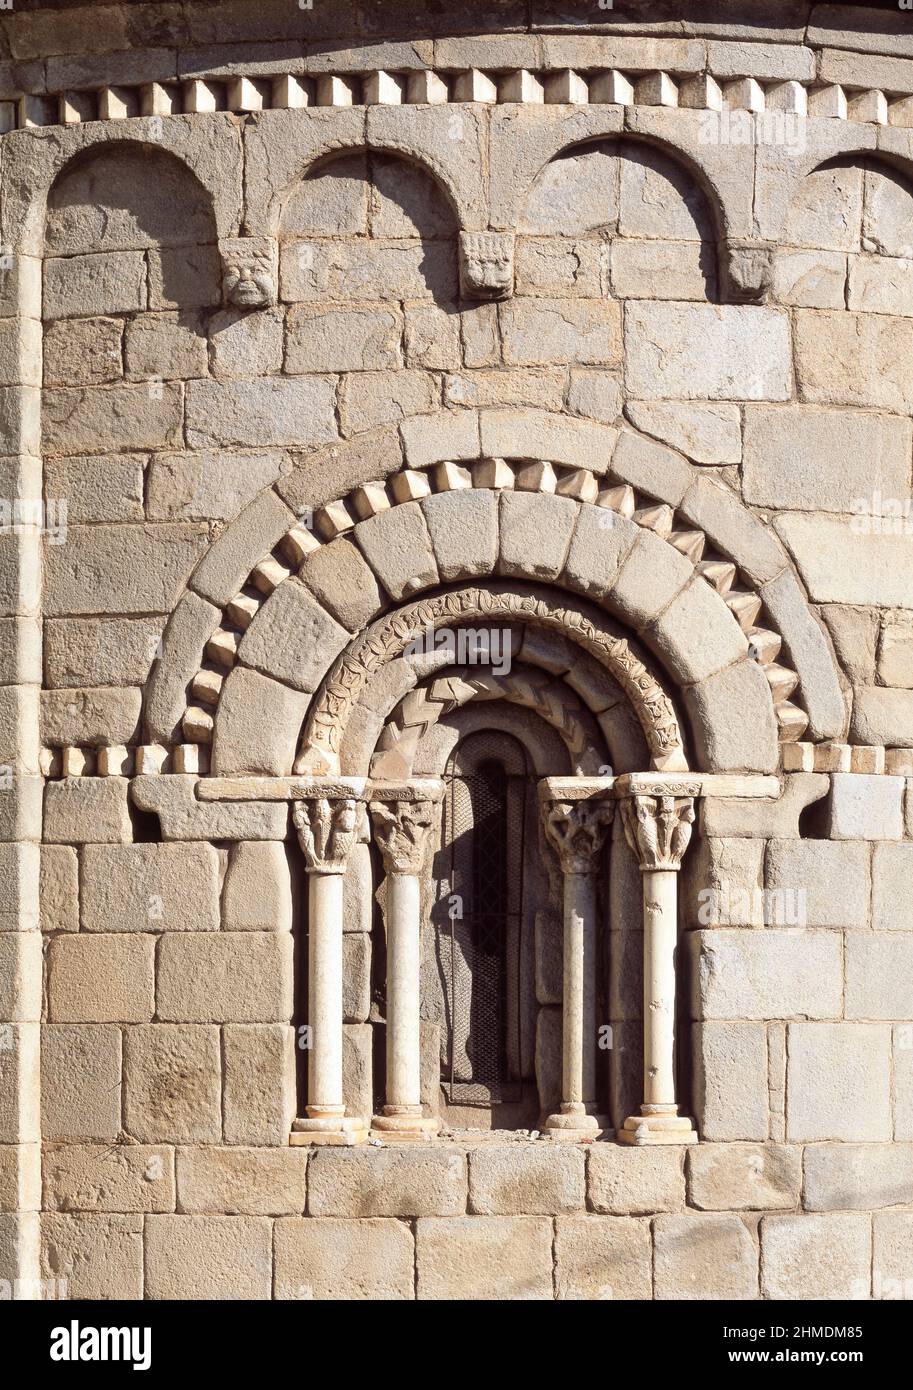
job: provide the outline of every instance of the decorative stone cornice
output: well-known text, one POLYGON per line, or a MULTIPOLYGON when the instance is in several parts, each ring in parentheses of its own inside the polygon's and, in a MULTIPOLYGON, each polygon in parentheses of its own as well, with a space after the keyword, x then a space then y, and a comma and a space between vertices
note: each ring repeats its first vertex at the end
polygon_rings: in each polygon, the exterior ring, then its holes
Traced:
POLYGON ((641 872, 678 871, 691 837, 691 828, 695 818, 693 797, 700 791, 700 783, 676 782, 655 790, 666 794, 634 795, 618 801, 627 843, 637 857, 641 872))
POLYGON ((614 802, 609 798, 571 800, 545 800, 542 807, 544 828, 547 838, 557 853, 563 873, 591 873, 596 866, 597 858, 604 846, 607 833, 613 819, 614 802))

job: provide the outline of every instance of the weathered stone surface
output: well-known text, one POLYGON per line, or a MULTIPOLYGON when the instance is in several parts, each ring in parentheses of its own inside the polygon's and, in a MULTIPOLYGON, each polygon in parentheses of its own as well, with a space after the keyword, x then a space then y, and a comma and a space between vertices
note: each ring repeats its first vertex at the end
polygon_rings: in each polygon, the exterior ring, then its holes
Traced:
POLYGON ((286 371, 292 373, 379 370, 393 370, 402 366, 401 346, 403 331, 403 318, 396 309, 384 306, 345 309, 327 305, 301 305, 290 310, 287 328, 286 371))
POLYGON ((878 660, 878 676, 885 685, 909 689, 913 687, 913 614, 900 612, 884 614, 878 660))
POLYGON ((110 525, 103 527, 69 527, 67 545, 48 547, 46 555, 46 587, 45 610, 49 615, 111 613, 153 613, 170 611, 182 581, 186 579, 196 559, 202 554, 206 544, 206 533, 194 525, 163 525, 152 527, 110 525))
POLYGON ((823 840, 802 840, 784 839, 771 841, 767 852, 766 885, 769 890, 780 891, 785 895, 803 895, 793 900, 804 903, 804 925, 811 927, 865 927, 868 923, 870 885, 869 852, 863 843, 836 844, 823 840), (840 882, 840 893, 835 897, 832 886, 840 882))
POLYGON ((628 392, 637 399, 724 400, 787 399, 791 384, 790 337, 787 317, 775 309, 747 306, 635 302, 625 306, 625 379, 628 392))
POLYGON ((310 591, 294 577, 278 587, 263 606, 246 632, 239 646, 239 658, 248 665, 301 691, 308 692, 315 690, 326 671, 348 641, 349 635, 326 611, 310 591))
POLYGON ((718 464, 738 463, 742 455, 740 412, 736 406, 727 403, 628 401, 624 412, 637 429, 660 440, 700 464, 718 464))
POLYGON ((291 1027, 281 1024, 238 1024, 222 1028, 224 1071, 224 1139, 227 1144, 255 1145, 286 1145, 295 1109, 295 1033, 291 1027))
POLYGON ((584 1154, 573 1147, 492 1145, 480 1147, 469 1155, 469 1211, 481 1215, 558 1215, 585 1209, 584 1154))
POLYGON ((284 1218, 275 1223, 275 1296, 284 1300, 368 1300, 377 1301, 410 1300, 415 1297, 415 1244, 412 1232, 404 1221, 381 1218, 353 1220, 309 1217, 305 1219, 284 1218))
POLYGON ((48 1212, 41 1217, 42 1241, 41 1265, 43 1278, 65 1281, 66 1297, 99 1300, 141 1299, 143 1295, 143 1218, 139 1215, 104 1215, 92 1213, 68 1214, 48 1212))
POLYGON ((420 415, 436 409, 440 401, 440 384, 437 378, 425 372, 408 370, 396 372, 356 372, 342 378, 339 393, 339 416, 342 435, 348 437, 393 424, 414 415, 420 415))
POLYGON ((621 361, 621 309, 619 303, 602 300, 550 300, 535 298, 517 298, 504 305, 501 311, 504 359, 508 365, 543 365, 572 362, 583 365, 615 365, 621 361))
POLYGON ((909 541, 896 522, 878 514, 878 500, 864 495, 865 510, 861 509, 852 517, 809 516, 798 513, 783 514, 777 518, 776 529, 795 557, 812 599, 821 602, 911 608, 911 578, 913 571, 909 541), (874 500, 876 506, 875 515, 868 515, 874 500))
POLYGON ((144 384, 128 383, 98 386, 47 388, 43 394, 42 439, 44 451, 49 454, 86 454, 102 452, 107 448, 120 452, 126 449, 172 448, 181 446, 183 397, 181 384, 173 382, 151 382, 144 384))
POLYGON ((174 1151, 170 1147, 135 1145, 94 1145, 70 1143, 46 1147, 43 1157, 44 1204, 51 1210, 101 1212, 160 1212, 173 1210, 175 1201, 174 1151))
POLYGON ((154 942, 151 936, 105 934, 92 936, 79 933, 50 942, 48 961, 48 1015, 56 1023, 149 1022, 155 1010, 154 969, 154 942))
POLYGON ((696 1117, 699 1132, 705 1140, 765 1140, 768 1135, 768 1058, 766 1032, 764 1024, 745 1022, 706 1022, 694 1028, 696 1117))
POLYGON ((263 1217, 218 1215, 209 1216, 154 1215, 147 1218, 145 1232, 145 1293, 148 1298, 170 1300, 199 1299, 263 1299, 271 1297, 271 1223, 263 1217))
POLYGON ((555 578, 563 567, 578 513, 578 504, 572 499, 543 494, 505 491, 500 497, 500 547, 499 572, 503 574, 518 574, 540 578, 555 578))
POLYGON ((127 806, 127 779, 111 777, 104 779, 86 779, 70 778, 46 785, 44 830, 45 838, 49 843, 98 843, 119 844, 132 839, 132 829, 127 806))
POLYGON ((769 687, 762 671, 756 663, 748 658, 702 681, 684 691, 684 701, 692 722, 700 767, 713 771, 774 772, 778 762, 777 728, 769 687))
POLYGON ((621 299, 704 300, 713 284, 713 272, 708 273, 708 259, 701 242, 677 241, 623 240, 614 241, 611 250, 611 280, 614 293, 621 299))
POLYGON ((443 581, 492 573, 497 562, 499 540, 498 517, 498 497, 495 491, 460 489, 423 498, 420 504, 431 540, 438 574, 443 581))
POLYGON ((315 1152, 310 1162, 308 1178, 308 1213, 316 1217, 413 1217, 458 1215, 465 1212, 467 1187, 466 1156, 457 1149, 448 1147, 418 1148, 392 1145, 383 1149, 322 1149, 315 1152))
POLYGON ((122 345, 123 325, 120 320, 105 318, 88 318, 50 323, 44 335, 44 383, 48 386, 96 385, 115 381, 123 377, 122 345))
POLYGON ((873 1252, 872 1297, 876 1299, 905 1299, 909 1296, 911 1247, 913 1247, 913 1220, 910 1213, 876 1213, 873 1220, 873 1252))
POLYGON ((274 452, 241 453, 231 454, 220 450, 210 453, 176 454, 157 454, 151 462, 148 471, 146 514, 153 521, 233 520, 245 506, 276 478, 280 468, 281 456, 274 452))
POLYGON ((559 1217, 556 1223, 556 1294, 559 1299, 588 1300, 649 1299, 652 1291, 652 1246, 648 1221, 581 1215, 559 1217))
POLYGON ((654 1274, 656 1299, 708 1300, 756 1298, 758 1289, 758 1251, 747 1225, 736 1215, 683 1215, 659 1215, 654 1224, 654 1274))
POLYGON ((200 315, 171 313, 149 313, 137 316, 127 326, 124 339, 124 358, 127 378, 163 380, 184 379, 208 376, 207 343, 200 315))
POLYGON ((683 1172, 683 1150, 677 1146, 639 1148, 620 1145, 603 1144, 590 1147, 588 1158, 588 1194, 590 1207, 597 1212, 622 1215, 675 1211, 684 1207, 685 1183, 683 1172))
POLYGON ((417 1297, 421 1299, 510 1300, 539 1300, 552 1298, 552 1223, 543 1216, 461 1216, 445 1218, 420 1218, 416 1224, 417 1297))
POLYGON ((264 1148, 234 1147, 220 1148, 208 1147, 180 1147, 176 1152, 177 1210, 183 1213, 206 1213, 232 1215, 301 1215, 305 1210, 307 1151, 299 1148, 264 1148))
POLYGON ((337 437, 334 410, 334 383, 332 378, 315 376, 284 379, 267 378, 242 381, 195 381, 188 384, 186 398, 187 420, 187 441, 191 448, 208 448, 239 445, 243 446, 312 445, 328 442, 337 437))
POLYGON ((774 255, 772 281, 772 297, 775 302, 795 307, 821 309, 840 309, 844 307, 847 273, 847 258, 837 251, 781 249, 774 255))
POLYGON ((77 931, 79 926, 78 865, 76 850, 70 847, 45 845, 40 848, 40 879, 39 886, 41 927, 43 932, 77 931))
POLYGON ((436 583, 438 576, 432 544, 419 502, 408 502, 381 512, 357 525, 354 533, 357 543, 383 586, 393 598, 398 599, 436 583))
POLYGON ((788 1026, 787 1139, 791 1141, 839 1140, 860 1142, 890 1139, 892 1132, 890 1072, 891 1033, 889 1025, 870 1023, 793 1023, 788 1026))
POLYGON ((694 573, 693 565, 686 557, 663 541, 652 531, 641 529, 622 564, 616 581, 606 596, 607 604, 635 627, 640 628, 664 609, 692 578, 694 573))
POLYGON ((689 1197, 692 1204, 704 1210, 725 1211, 734 1209, 763 1210, 774 1208, 792 1209, 798 1204, 802 1179, 801 1153, 798 1148, 779 1144, 704 1144, 687 1150, 689 1197))
POLYGON ((212 374, 217 377, 245 377, 268 375, 281 370, 283 353, 283 321, 281 310, 274 308, 252 314, 241 310, 230 309, 211 317, 208 327, 212 374))
POLYGON ((144 254, 137 251, 46 258, 44 265, 43 309, 45 318, 53 319, 135 311, 146 308, 146 267, 144 254))
MULTIPOLYGON (((581 369, 572 369, 567 397, 567 408, 574 413, 612 425, 621 413, 623 400, 620 383, 617 376, 605 371, 581 369)), ((549 402, 544 400, 540 388, 539 399, 548 409, 549 402)))
POLYGON ((825 404, 872 407, 908 415, 913 408, 913 385, 905 366, 913 351, 913 322, 906 318, 855 313, 800 310, 796 312, 795 335, 796 366, 799 385, 804 400, 825 404))
POLYGON ((249 842, 239 844, 233 848, 224 882, 222 900, 222 921, 226 931, 290 931, 292 924, 292 888, 289 859, 284 845, 274 842, 249 842))
POLYGON ((913 930, 913 843, 884 843, 875 846, 872 864, 872 925, 877 930, 913 930))
POLYGON ((139 689, 103 689, 41 691, 41 730, 43 743, 50 746, 114 744, 130 744, 137 739, 142 694, 139 689))
POLYGON ((176 1025, 157 1023, 126 1029, 124 1041, 124 1124, 127 1132, 140 1143, 218 1143, 221 1138, 221 1067, 218 1028, 213 1026, 176 1025))
POLYGON ((620 566, 640 533, 637 525, 609 509, 583 503, 579 509, 562 574, 563 582, 585 593, 600 596, 612 588, 620 566))
POLYGON ((657 499, 676 506, 680 503, 693 479, 693 470, 679 453, 625 429, 621 434, 612 458, 612 473, 621 480, 657 499))
POLYGON ((809 406, 747 405, 745 411, 743 482, 745 500, 751 503, 794 510, 854 511, 876 486, 887 497, 903 497, 909 490, 911 431, 910 420, 858 411, 821 409, 809 406))
POLYGON ((913 1149, 908 1145, 872 1144, 806 1145, 803 1155, 804 1182, 803 1201, 806 1209, 821 1211, 856 1209, 867 1210, 882 1207, 907 1206, 913 1203, 913 1149))
POLYGON ((913 747, 913 691, 890 689, 879 687, 866 687, 856 692, 851 723, 851 736, 855 742, 884 746, 913 747))
MULTIPOLYGON (((229 675, 223 688, 213 742, 212 770, 220 775, 246 774, 287 775, 291 772, 300 732, 309 703, 309 696, 247 668, 238 666, 229 675)), ((297 650, 290 632, 286 654, 288 660, 294 663, 297 650)))
POLYGON ((349 536, 342 536, 310 553, 301 569, 300 577, 321 604, 343 628, 351 632, 358 632, 381 610, 383 602, 375 575, 349 536))
POLYGON ((730 666, 748 653, 748 642, 738 623, 714 589, 700 578, 695 578, 642 634, 646 643, 661 656, 667 669, 682 683, 699 681, 730 666))
POLYGON ((857 1019, 913 1019, 913 934, 892 932, 888 933, 858 933, 846 938, 846 992, 845 1017, 857 1019))
POLYGON ((42 1088, 41 1103, 42 1114, 41 1133, 46 1140, 87 1139, 112 1141, 121 1129, 121 1032, 117 1026, 47 1024, 42 1028, 41 1049, 42 1088))
POLYGON ((841 773, 835 773, 831 778, 832 786, 829 810, 828 833, 833 840, 899 840, 903 835, 903 810, 904 778, 894 776, 841 773))
POLYGON ((211 931, 219 929, 219 878, 217 853, 210 845, 189 843, 179 845, 149 844, 87 847, 83 852, 81 920, 83 930, 96 932, 211 931))
POLYGON ((161 1020, 176 1022, 270 1022, 290 1019, 292 1008, 292 941, 289 933, 272 931, 232 933, 224 931, 217 933, 188 932, 165 936, 158 950, 156 988, 157 1015, 161 1020))
POLYGON ((762 1218, 760 1234, 762 1252, 762 1293, 764 1297, 778 1299, 849 1299, 867 1296, 870 1278, 871 1232, 868 1217, 855 1213, 835 1213, 824 1215, 773 1215, 762 1218))
POLYGON ((783 1017, 833 1018, 840 1016, 843 997, 843 944, 838 932, 807 932, 785 927, 759 928, 748 933, 743 930, 706 930, 692 933, 689 939, 693 954, 693 1007, 695 1017, 729 1019, 769 1019, 783 1017))

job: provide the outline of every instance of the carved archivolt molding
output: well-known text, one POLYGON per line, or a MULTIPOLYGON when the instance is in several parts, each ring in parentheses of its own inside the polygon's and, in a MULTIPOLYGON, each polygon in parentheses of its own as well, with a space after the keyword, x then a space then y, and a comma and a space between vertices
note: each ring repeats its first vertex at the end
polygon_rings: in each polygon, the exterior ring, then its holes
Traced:
POLYGON ((631 703, 643 728, 654 767, 663 770, 686 769, 683 741, 674 707, 659 683, 634 652, 627 641, 598 626, 576 605, 548 597, 494 588, 469 587, 419 600, 372 625, 336 662, 311 707, 294 771, 325 776, 338 771, 340 746, 345 725, 365 684, 391 661, 402 655, 418 633, 436 630, 440 626, 479 621, 529 622, 557 631, 586 650, 610 671, 631 703))

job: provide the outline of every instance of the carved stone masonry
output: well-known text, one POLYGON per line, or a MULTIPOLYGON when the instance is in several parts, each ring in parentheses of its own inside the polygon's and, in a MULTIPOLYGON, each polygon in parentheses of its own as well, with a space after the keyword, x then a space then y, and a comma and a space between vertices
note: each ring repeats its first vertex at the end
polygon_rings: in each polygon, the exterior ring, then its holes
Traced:
POLYGON ((431 800, 418 799, 393 802, 372 801, 369 806, 376 841, 381 853, 386 874, 419 875, 424 864, 429 835, 433 822, 433 804, 431 800))
POLYGON ((264 308, 274 305, 277 299, 277 252, 275 243, 268 237, 227 238, 220 243, 223 262, 223 297, 227 305, 244 309, 264 308))
POLYGON ((589 873, 594 869, 596 858, 604 846, 607 831, 613 819, 614 803, 607 800, 593 801, 556 801, 549 803, 543 824, 549 841, 557 852, 563 873, 589 873))
POLYGON ((465 232, 460 232, 460 254, 459 258, 461 294, 465 297, 490 300, 506 298, 512 295, 514 283, 514 234, 507 232, 465 232))
POLYGON ((305 858, 307 873, 341 874, 345 872, 348 856, 356 841, 362 804, 354 797, 329 798, 321 797, 293 803, 293 821, 301 850, 305 858))
POLYGON ((677 797, 673 795, 636 795, 622 799, 619 803, 627 842, 637 856, 642 873, 666 870, 678 871, 691 837, 691 828, 695 818, 693 796, 696 792, 689 795, 677 797))

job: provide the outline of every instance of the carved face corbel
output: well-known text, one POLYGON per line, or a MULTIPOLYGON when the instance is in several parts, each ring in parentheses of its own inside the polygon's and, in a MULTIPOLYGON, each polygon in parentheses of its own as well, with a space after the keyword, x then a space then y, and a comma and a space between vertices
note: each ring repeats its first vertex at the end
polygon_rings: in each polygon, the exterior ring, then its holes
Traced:
POLYGON ((223 262, 223 296, 226 305, 242 309, 258 309, 275 305, 277 297, 277 249, 274 240, 264 237, 229 238, 220 243, 223 262))
POLYGON ((514 280, 514 234, 509 232, 465 232, 460 232, 460 286, 463 297, 490 300, 502 299, 512 295, 514 280))

